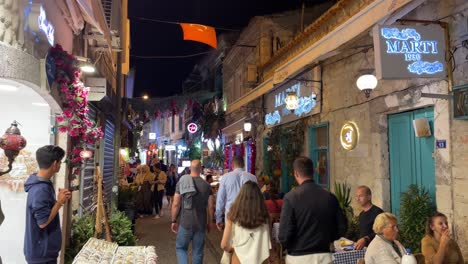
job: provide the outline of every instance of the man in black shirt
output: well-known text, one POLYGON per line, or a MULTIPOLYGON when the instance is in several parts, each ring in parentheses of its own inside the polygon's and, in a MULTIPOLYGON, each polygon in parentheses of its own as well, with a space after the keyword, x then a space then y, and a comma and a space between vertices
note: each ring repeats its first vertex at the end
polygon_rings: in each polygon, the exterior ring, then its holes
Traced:
POLYGON ((355 244, 355 249, 362 249, 369 245, 369 244, 375 236, 373 229, 374 220, 380 213, 384 213, 382 209, 372 204, 372 194, 370 188, 366 186, 362 185, 357 187, 356 192, 356 199, 357 203, 361 206, 363 210, 359 216, 359 224, 360 238, 355 244))
POLYGON ((335 196, 323 188, 313 182, 313 176, 314 170, 312 160, 306 157, 297 157, 293 164, 294 174, 299 186, 285 195, 280 219, 279 240, 288 252, 286 259, 286 264, 303 263, 332 263, 332 256, 330 252, 330 246, 332 242, 340 237, 346 232, 347 220, 339 206, 338 202, 335 196))

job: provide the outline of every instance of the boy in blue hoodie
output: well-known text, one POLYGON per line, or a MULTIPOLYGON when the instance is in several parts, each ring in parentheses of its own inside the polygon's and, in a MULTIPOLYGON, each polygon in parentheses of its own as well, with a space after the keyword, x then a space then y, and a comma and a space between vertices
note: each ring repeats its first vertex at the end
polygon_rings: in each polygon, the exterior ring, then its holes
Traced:
POLYGON ((64 150, 57 146, 47 145, 36 150, 36 158, 40 171, 29 176, 25 184, 25 191, 28 192, 26 210, 26 227, 24 243, 24 255, 28 263, 56 264, 61 247, 62 241, 62 237, 59 217, 58 213, 61 206, 67 202, 71 196, 71 192, 66 189, 59 190, 57 200, 53 184, 50 179, 60 170, 61 165, 61 161, 65 155, 64 150))

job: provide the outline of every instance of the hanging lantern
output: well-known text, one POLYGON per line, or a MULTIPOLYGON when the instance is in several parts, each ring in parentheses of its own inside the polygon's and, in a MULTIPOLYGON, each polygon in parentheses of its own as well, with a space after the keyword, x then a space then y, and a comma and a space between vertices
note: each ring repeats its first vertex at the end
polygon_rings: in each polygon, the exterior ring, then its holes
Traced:
POLYGON ((0 139, 0 148, 4 149, 5 155, 8 159, 9 164, 8 165, 8 171, 0 171, 0 176, 7 173, 11 171, 13 162, 21 150, 25 147, 27 143, 25 138, 21 134, 20 130, 18 128, 18 123, 14 120, 10 128, 7 129, 5 133, 0 139))
POLYGON ((87 149, 83 149, 80 153, 80 157, 85 160, 91 158, 93 154, 93 152, 91 150, 87 149))
POLYGON ((293 111, 293 110, 297 109, 298 105, 299 98, 295 92, 288 92, 286 99, 285 97, 286 108, 293 111))

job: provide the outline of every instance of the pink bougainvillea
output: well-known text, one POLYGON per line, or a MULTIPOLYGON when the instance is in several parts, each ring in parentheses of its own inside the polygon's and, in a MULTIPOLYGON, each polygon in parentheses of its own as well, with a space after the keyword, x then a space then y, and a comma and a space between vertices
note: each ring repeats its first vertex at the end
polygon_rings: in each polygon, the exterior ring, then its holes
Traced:
POLYGON ((89 89, 82 84, 81 79, 81 71, 78 66, 78 62, 76 58, 64 51, 60 45, 56 45, 50 49, 49 53, 55 61, 56 69, 56 79, 61 95, 61 99, 64 110, 62 114, 56 116, 56 120, 58 125, 58 131, 62 133, 68 132, 73 144, 73 148, 68 154, 67 158, 73 167, 79 166, 78 162, 81 162, 80 152, 84 149, 86 144, 94 144, 104 136, 100 126, 98 127, 89 119, 87 114, 89 110, 87 106, 89 89))

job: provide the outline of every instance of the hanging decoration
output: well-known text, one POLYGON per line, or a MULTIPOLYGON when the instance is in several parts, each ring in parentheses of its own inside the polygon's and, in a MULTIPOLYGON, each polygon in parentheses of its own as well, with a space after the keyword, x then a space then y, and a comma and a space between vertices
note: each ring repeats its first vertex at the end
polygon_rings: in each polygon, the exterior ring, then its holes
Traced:
POLYGON ((199 24, 183 23, 179 23, 182 28, 184 37, 184 40, 190 40, 199 42, 204 43, 214 48, 215 50, 217 47, 217 43, 216 32, 214 28, 212 27, 199 24))
POLYGON ((71 152, 67 154, 67 159, 72 165, 72 167, 78 166, 82 159, 80 155, 86 144, 94 144, 104 136, 100 126, 98 127, 89 119, 87 114, 89 110, 87 106, 89 89, 83 85, 80 79, 81 75, 77 59, 72 55, 63 50, 58 44, 50 49, 49 54, 54 58, 56 67, 56 82, 60 90, 61 101, 63 106, 63 112, 55 117, 58 124, 58 130, 62 133, 68 132, 74 146, 71 152))

